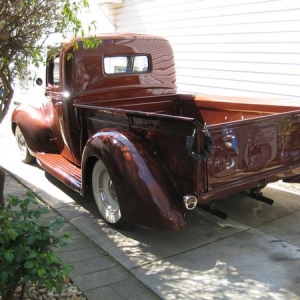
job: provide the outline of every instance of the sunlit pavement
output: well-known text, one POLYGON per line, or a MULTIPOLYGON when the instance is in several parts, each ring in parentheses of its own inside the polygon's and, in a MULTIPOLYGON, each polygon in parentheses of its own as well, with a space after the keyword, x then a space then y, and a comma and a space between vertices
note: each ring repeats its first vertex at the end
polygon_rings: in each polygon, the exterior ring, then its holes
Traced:
POLYGON ((9 129, 9 115, 0 127, 0 164, 37 193, 41 199, 46 198, 57 211, 102 249, 107 252, 162 299, 300 299, 300 184, 276 183, 264 188, 264 195, 276 201, 272 206, 252 199, 244 195, 238 194, 218 202, 218 208, 229 215, 225 221, 198 208, 188 213, 188 222, 185 228, 177 232, 156 232, 132 226, 125 231, 118 231, 105 224, 100 218, 93 200, 89 198, 84 198, 65 187, 54 178, 35 165, 27 165, 20 162, 14 138, 9 129))

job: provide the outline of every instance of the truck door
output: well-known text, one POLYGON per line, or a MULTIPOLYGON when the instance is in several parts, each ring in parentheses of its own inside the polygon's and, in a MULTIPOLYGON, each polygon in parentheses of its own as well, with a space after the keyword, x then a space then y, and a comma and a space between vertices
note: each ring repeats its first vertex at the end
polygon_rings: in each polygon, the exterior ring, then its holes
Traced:
POLYGON ((47 84, 46 92, 46 96, 49 97, 50 105, 48 115, 50 126, 53 132, 54 138, 58 148, 61 154, 69 161, 74 162, 74 158, 70 147, 69 140, 70 142, 68 123, 69 108, 68 101, 64 94, 63 88, 61 56, 57 56, 53 59, 49 60, 47 68, 46 80, 47 84))

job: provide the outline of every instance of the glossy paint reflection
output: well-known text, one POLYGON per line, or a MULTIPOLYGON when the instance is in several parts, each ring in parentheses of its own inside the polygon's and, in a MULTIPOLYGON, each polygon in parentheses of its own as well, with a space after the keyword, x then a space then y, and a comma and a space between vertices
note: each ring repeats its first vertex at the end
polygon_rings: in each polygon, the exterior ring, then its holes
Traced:
POLYGON ((89 156, 93 152, 104 162, 111 175, 118 197, 122 214, 124 218, 133 223, 149 228, 165 230, 176 230, 183 227, 186 223, 184 210, 182 201, 174 184, 170 175, 160 163, 158 159, 145 143, 137 136, 127 131, 103 131, 96 134, 89 142, 89 151, 84 153, 89 156))

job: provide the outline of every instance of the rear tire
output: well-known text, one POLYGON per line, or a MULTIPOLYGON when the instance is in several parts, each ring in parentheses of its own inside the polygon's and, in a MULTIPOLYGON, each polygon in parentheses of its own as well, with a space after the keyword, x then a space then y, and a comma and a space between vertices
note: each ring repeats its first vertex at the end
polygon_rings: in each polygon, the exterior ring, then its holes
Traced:
POLYGON ((102 161, 98 160, 94 166, 92 174, 92 183, 93 195, 98 208, 102 216, 107 223, 117 228, 122 229, 127 228, 128 224, 122 217, 120 208, 118 200, 111 177, 107 169, 102 161))
POLYGON ((21 158, 22 162, 29 164, 34 163, 36 159, 35 158, 30 152, 28 148, 24 137, 22 132, 18 126, 16 128, 15 135, 17 144, 21 158))

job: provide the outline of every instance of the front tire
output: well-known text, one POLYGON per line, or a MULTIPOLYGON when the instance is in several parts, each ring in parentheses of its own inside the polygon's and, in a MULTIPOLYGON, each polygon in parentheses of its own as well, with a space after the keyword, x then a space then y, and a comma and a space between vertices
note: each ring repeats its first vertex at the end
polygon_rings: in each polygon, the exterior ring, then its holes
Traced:
POLYGON ((31 154, 28 148, 23 134, 19 127, 17 125, 16 129, 15 134, 17 144, 21 158, 22 162, 29 164, 34 163, 35 161, 35 157, 32 155, 31 154))
POLYGON ((98 160, 94 166, 92 174, 92 183, 93 195, 98 208, 102 216, 106 222, 113 226, 117 228, 122 229, 127 228, 128 224, 122 217, 120 208, 118 200, 111 177, 107 169, 102 161, 98 160))

